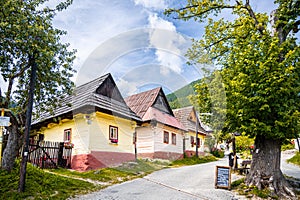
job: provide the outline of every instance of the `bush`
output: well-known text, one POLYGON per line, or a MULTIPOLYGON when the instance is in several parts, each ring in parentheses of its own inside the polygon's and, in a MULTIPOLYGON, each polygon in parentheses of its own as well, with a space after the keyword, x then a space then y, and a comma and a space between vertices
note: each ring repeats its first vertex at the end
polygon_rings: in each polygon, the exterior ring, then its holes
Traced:
POLYGON ((295 145, 291 142, 286 143, 288 144, 283 144, 281 147, 281 151, 290 150, 295 149, 295 145))
POLYGON ((219 149, 214 148, 211 150, 211 154, 218 158, 223 158, 224 156, 224 151, 223 151, 219 149))

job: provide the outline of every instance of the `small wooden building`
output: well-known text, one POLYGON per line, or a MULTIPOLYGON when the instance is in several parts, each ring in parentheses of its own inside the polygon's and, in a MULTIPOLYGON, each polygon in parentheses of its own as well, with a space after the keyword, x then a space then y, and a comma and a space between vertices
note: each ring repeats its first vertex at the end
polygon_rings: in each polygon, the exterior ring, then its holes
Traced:
POLYGON ((174 160, 183 157, 183 142, 184 134, 186 130, 182 124, 176 119, 169 105, 165 95, 161 87, 159 87, 154 89, 130 96, 125 99, 127 104, 142 120, 142 125, 136 128, 137 138, 137 148, 138 156, 144 158, 157 158, 174 160))
POLYGON ((173 112, 175 116, 183 125, 187 130, 187 134, 186 132, 184 143, 185 141, 184 147, 185 145, 185 154, 190 157, 195 155, 196 149, 197 147, 198 149, 198 155, 204 154, 204 144, 207 133, 203 127, 201 125, 200 120, 193 106, 189 106, 187 107, 176 109, 174 109, 173 112), (198 131, 198 137, 195 136, 198 131))
POLYGON ((117 165, 123 162, 135 160, 134 137, 135 129, 138 123, 141 123, 141 119, 127 106, 110 73, 93 80, 76 88, 73 95, 66 97, 63 105, 55 110, 53 115, 49 113, 45 113, 41 118, 34 121, 32 125, 33 135, 40 136, 46 141, 65 142, 72 143, 74 146, 72 152, 72 160, 71 165, 73 169, 82 171, 110 166, 117 165))

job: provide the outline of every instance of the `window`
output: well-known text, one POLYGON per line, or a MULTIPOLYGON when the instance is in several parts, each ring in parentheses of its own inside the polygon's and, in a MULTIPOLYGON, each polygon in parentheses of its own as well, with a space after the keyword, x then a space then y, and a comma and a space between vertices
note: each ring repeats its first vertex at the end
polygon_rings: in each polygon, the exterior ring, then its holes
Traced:
POLYGON ((109 138, 112 144, 113 143, 118 143, 118 127, 113 126, 109 126, 109 138))
POLYGON ((72 133, 71 128, 69 129, 65 129, 64 132, 64 141, 68 141, 71 142, 71 135, 72 133))
POLYGON ((166 131, 164 131, 164 133, 163 142, 167 144, 169 143, 169 133, 166 131))
POLYGON ((191 147, 193 147, 195 143, 194 138, 195 137, 191 136, 191 147))
POLYGON ((174 133, 172 133, 172 144, 175 145, 176 145, 176 134, 174 133))

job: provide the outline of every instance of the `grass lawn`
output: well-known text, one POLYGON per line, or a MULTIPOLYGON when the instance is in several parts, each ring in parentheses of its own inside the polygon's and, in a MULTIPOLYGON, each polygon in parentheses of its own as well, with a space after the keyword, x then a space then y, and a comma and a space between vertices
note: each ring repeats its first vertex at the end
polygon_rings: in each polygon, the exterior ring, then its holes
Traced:
POLYGON ((13 200, 24 199, 66 199, 77 194, 83 194, 104 188, 115 183, 119 183, 141 177, 155 171, 168 167, 198 164, 217 160, 212 156, 207 157, 195 158, 187 158, 171 162, 160 160, 151 160, 147 159, 143 160, 137 160, 137 162, 129 162, 114 168, 107 168, 95 170, 91 170, 86 172, 79 172, 62 168, 49 170, 43 170, 35 167, 28 163, 27 168, 25 191, 24 193, 19 193, 18 190, 20 171, 19 163, 16 163, 14 170, 10 173, 0 169, 0 189, 1 199, 13 200))
POLYGON ((11 174, 3 170, 0 170, 0 189, 1 199, 10 199, 14 200, 21 199, 65 199, 72 195, 79 193, 85 193, 96 189, 100 189, 100 187, 88 182, 64 177, 48 173, 38 168, 34 167, 30 164, 27 165, 27 169, 25 189, 25 193, 19 193, 18 190, 20 172, 19 169, 19 165, 17 164, 11 174))
POLYGON ((300 166, 300 154, 298 150, 295 155, 291 158, 287 160, 287 162, 295 164, 299 166, 300 166))

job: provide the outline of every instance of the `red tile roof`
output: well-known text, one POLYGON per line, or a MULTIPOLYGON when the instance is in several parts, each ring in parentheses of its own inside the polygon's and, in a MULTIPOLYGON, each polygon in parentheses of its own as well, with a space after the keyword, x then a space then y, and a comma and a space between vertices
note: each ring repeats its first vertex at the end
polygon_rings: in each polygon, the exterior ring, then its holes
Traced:
POLYGON ((143 117, 147 111, 154 103, 161 89, 161 87, 160 87, 147 91, 143 92, 130 96, 126 98, 125 99, 126 104, 130 107, 132 111, 136 113, 140 118, 144 118, 143 117))
MULTIPOLYGON (((130 107, 130 109, 134 112, 141 118, 142 118, 142 121, 147 121, 156 120, 156 121, 161 123, 167 125, 186 131, 186 129, 173 115, 171 108, 170 111, 172 114, 164 112, 156 108, 152 107, 158 97, 160 92, 164 95, 161 87, 159 87, 154 89, 136 94, 128 97, 125 100, 126 104, 130 107)), ((165 105, 168 106, 170 105, 165 105)))

